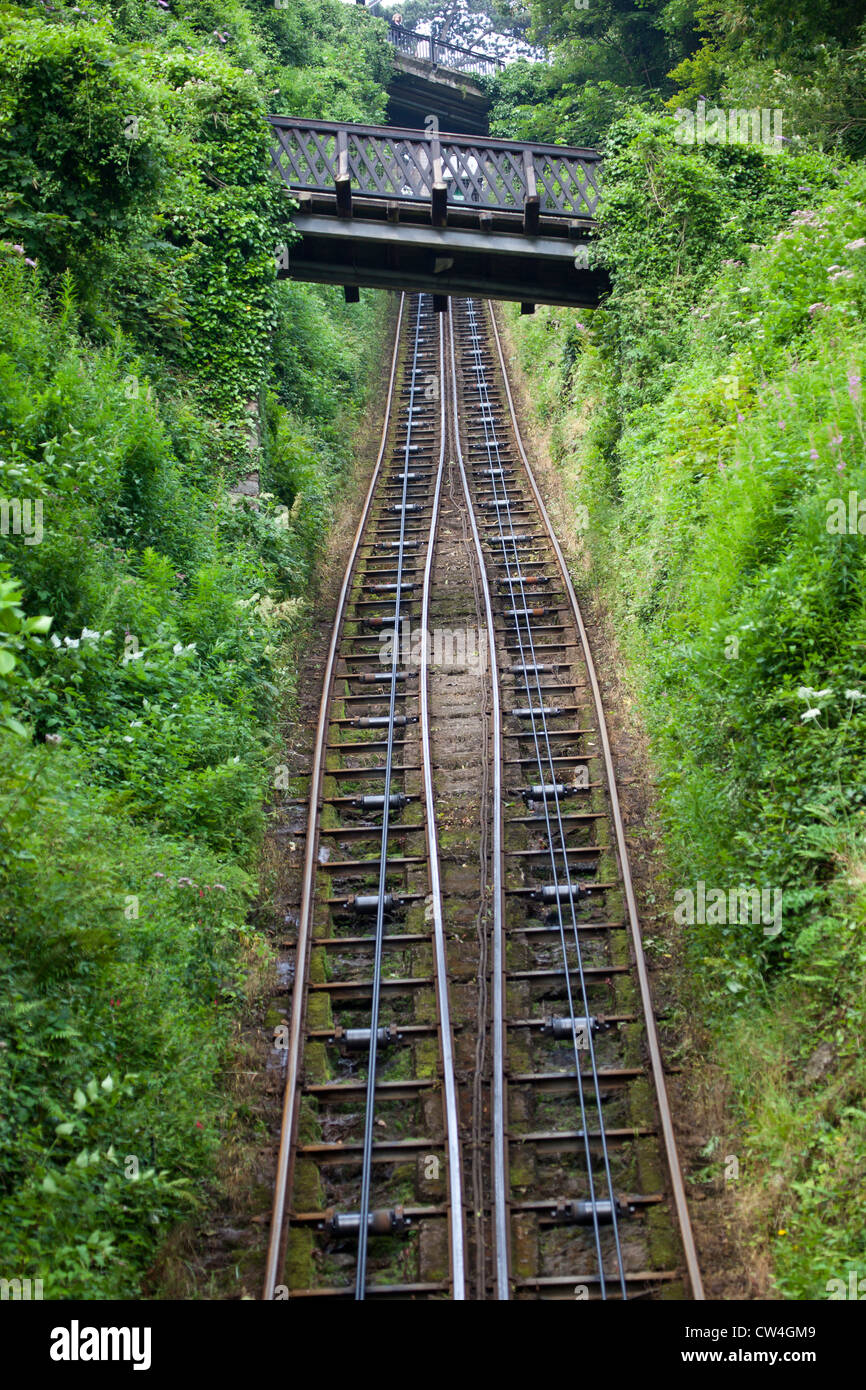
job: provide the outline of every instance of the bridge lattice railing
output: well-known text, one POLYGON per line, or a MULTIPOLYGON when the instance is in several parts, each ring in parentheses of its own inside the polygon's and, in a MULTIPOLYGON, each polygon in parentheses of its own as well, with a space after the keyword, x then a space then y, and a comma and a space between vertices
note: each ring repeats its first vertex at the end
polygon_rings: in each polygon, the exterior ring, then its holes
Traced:
POLYGON ((391 43, 400 53, 450 70, 482 76, 495 75, 504 65, 502 60, 467 48, 389 23, 388 36, 391 43))
POLYGON ((540 214, 570 218, 594 218, 599 198, 599 155, 596 151, 447 135, 433 138, 421 132, 271 116, 274 139, 272 158, 284 181, 294 190, 333 192, 338 175, 348 175, 354 195, 406 202, 428 201, 438 168, 446 187, 448 204, 494 211, 522 211, 526 200, 537 197, 540 214))

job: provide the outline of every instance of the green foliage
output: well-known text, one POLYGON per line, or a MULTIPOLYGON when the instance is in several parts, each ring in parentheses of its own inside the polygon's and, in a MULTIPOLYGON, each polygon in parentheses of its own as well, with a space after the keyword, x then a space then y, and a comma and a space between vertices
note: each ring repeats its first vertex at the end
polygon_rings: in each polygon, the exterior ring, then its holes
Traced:
POLYGON ((788 137, 861 156, 866 147, 866 103, 863 95, 866 58, 866 14, 862 5, 821 0, 816 5, 803 0, 790 4, 774 0, 733 0, 700 0, 696 14, 703 37, 701 47, 678 64, 670 75, 680 86, 682 93, 668 104, 679 105, 681 99, 693 102, 701 95, 718 99, 728 106, 780 108, 788 137))
POLYGON ((5 1099, 0 1129, 0 1197, 4 1214, 3 1265, 44 1279, 46 1297, 115 1297, 127 1291, 152 1253, 161 1225, 189 1207, 188 1185, 203 1169, 225 1119, 215 1073, 233 1029, 231 1011, 245 957, 255 948, 242 923, 250 885, 240 870, 196 847, 191 837, 173 842, 119 816, 106 795, 94 792, 83 757, 69 748, 26 748, 11 735, 0 736, 0 871, 4 883, 0 914, 0 992, 3 1014, 0 1078, 5 1099))
POLYGON ((65 26, 10 12, 7 6, 0 41, 0 214, 13 241, 25 243, 29 252, 54 272, 71 264, 81 276, 92 275, 96 264, 105 256, 105 240, 127 232, 134 215, 154 199, 160 176, 161 154, 158 136, 149 130, 154 105, 152 95, 127 58, 112 41, 109 24, 98 21, 93 27, 65 26), (139 119, 143 127, 132 140, 130 116, 139 119))
POLYGON ((291 202, 271 172, 265 112, 277 105, 330 118, 379 119, 391 60, 380 21, 336 0, 265 3, 128 0, 122 3, 2 8, 0 37, 0 913, 0 1265, 44 1281, 46 1297, 136 1297, 158 1242, 176 1219, 196 1208, 230 1123, 218 1079, 236 1031, 246 971, 269 954, 265 940, 243 926, 265 821, 280 715, 296 676, 292 655, 308 611, 313 577, 379 342, 385 300, 370 294, 348 307, 338 291, 276 282, 275 246, 292 241, 291 202), (246 501, 229 489, 254 471, 262 492, 246 501))

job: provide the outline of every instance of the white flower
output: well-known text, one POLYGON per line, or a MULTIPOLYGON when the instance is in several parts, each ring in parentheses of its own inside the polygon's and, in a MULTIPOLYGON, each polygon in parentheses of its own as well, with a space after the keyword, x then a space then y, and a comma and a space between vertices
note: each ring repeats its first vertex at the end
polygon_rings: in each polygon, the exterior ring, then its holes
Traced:
POLYGON ((859 702, 864 698, 862 693, 858 690, 854 689, 847 689, 845 692, 845 698, 853 702, 859 702))
POLYGON ((196 649, 196 644, 192 643, 185 647, 182 643, 178 642, 173 647, 172 651, 175 656, 183 655, 194 652, 196 649))
POLYGON ((134 739, 130 736, 123 736, 123 741, 130 744, 134 742, 134 739))
POLYGON ((139 720, 131 721, 129 727, 143 727, 143 721, 139 720))
POLYGON ((814 720, 820 717, 821 709, 812 707, 806 710, 801 716, 802 722, 814 720))
POLYGON ((62 644, 60 640, 56 634, 52 633, 50 639, 52 646, 56 648, 61 648, 62 644))
POLYGON ((86 641, 96 641, 99 639, 100 635, 99 631, 90 630, 86 627, 82 629, 81 636, 81 640, 86 641))
POLYGON ((845 249, 853 250, 866 248, 866 238, 860 237, 846 244, 845 249))
POLYGON ((834 692, 831 688, 812 692, 813 698, 817 701, 826 700, 832 697, 834 692))
POLYGON ((69 637, 64 637, 64 643, 68 649, 77 649, 80 644, 79 639, 73 639, 69 637))

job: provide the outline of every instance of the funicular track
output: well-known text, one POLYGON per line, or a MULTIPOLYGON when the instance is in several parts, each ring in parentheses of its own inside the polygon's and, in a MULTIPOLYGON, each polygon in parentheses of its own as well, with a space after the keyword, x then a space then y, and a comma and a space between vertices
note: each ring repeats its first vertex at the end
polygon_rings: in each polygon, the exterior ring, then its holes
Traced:
POLYGON ((285 1102, 264 1297, 559 1299, 703 1298, 672 1126, 600 694, 575 594, 520 439, 495 321, 481 300, 453 300, 448 315, 434 314, 431 296, 402 300, 382 445, 347 568, 328 660, 314 761, 285 1102), (429 626, 440 509, 444 486, 474 558, 472 602, 489 638, 481 747, 487 748, 474 854, 482 873, 477 905, 476 1007, 452 1019, 451 999, 467 972, 464 921, 440 863, 437 823, 442 811, 441 708, 431 716, 429 626), (387 639, 420 628, 419 660, 407 661, 408 643, 387 639))
POLYGON ((453 305, 450 344, 458 460, 472 515, 473 535, 485 581, 494 718, 500 754, 498 825, 493 826, 502 855, 492 907, 492 1224, 496 1236, 492 1297, 619 1299, 656 1295, 703 1297, 672 1128, 600 693, 573 588, 520 439, 495 322, 484 304, 469 298, 453 305))
POLYGON ((429 600, 430 559, 444 458, 444 412, 441 393, 429 384, 442 378, 443 328, 429 295, 401 300, 381 447, 347 567, 327 663, 313 767, 283 1118, 264 1297, 464 1297, 462 1217, 447 987, 426 732, 426 650, 415 670, 400 662, 402 630, 421 622, 429 600))

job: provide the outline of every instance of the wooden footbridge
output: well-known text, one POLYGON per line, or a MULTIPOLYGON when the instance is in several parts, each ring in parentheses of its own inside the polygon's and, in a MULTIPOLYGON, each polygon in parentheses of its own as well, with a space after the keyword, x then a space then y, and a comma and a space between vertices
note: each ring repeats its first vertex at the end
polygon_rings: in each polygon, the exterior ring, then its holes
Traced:
POLYGON ((528 309, 538 303, 594 307, 609 285, 605 270, 594 265, 591 244, 599 198, 600 154, 595 150, 508 141, 440 132, 432 119, 427 130, 355 125, 272 115, 272 160, 298 206, 290 220, 301 238, 287 245, 280 272, 295 279, 344 285, 348 299, 356 298, 359 286, 432 292, 440 307, 450 295, 521 301, 528 309))

